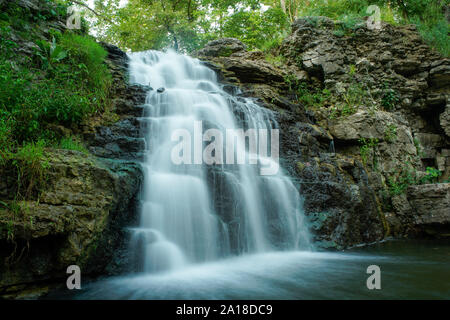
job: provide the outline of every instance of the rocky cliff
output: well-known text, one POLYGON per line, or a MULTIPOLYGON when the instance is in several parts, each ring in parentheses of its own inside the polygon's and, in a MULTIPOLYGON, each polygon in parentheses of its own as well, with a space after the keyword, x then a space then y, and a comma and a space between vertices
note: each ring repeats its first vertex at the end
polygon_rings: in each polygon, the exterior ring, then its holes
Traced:
MULTIPOLYGON (((39 296, 52 288, 65 285, 67 266, 80 265, 82 277, 121 273, 128 267, 127 233, 125 226, 135 224, 138 201, 143 174, 139 161, 144 149, 137 118, 142 113, 138 106, 144 104, 146 88, 129 85, 127 79, 127 55, 116 47, 103 44, 109 55, 105 61, 112 75, 113 87, 111 105, 106 112, 95 113, 80 126, 65 128, 61 126, 59 130, 83 137, 84 144, 90 152, 83 152, 50 148, 45 149, 45 183, 39 186, 38 190, 18 199, 18 173, 14 166, 0 166, 0 270, 0 297, 30 298, 39 296)), ((39 29, 34 30, 41 39, 50 39, 49 29, 65 30, 64 21, 51 19, 41 22, 39 29)), ((18 5, 37 14, 51 10, 51 2, 19 0, 18 5)), ((19 43, 17 59, 32 54, 34 44, 23 39, 13 30, 14 42, 19 43)))
POLYGON ((424 44, 414 26, 392 26, 384 23, 381 30, 370 30, 362 23, 348 30, 339 22, 323 17, 307 17, 294 22, 292 32, 271 55, 256 51, 249 52, 242 43, 235 39, 222 39, 211 42, 195 54, 208 65, 216 70, 225 86, 243 95, 257 98, 261 105, 276 112, 281 129, 282 165, 297 182, 300 193, 305 197, 304 208, 318 247, 339 249, 380 240, 388 236, 448 236, 450 224, 449 196, 450 186, 447 182, 450 172, 448 112, 449 114, 450 60, 439 55, 424 44))

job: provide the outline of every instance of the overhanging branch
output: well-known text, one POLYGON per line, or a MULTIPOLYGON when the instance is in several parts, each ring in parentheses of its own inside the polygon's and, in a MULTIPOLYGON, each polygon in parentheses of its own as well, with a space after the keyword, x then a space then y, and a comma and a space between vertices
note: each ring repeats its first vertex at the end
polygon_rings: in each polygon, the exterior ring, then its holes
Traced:
POLYGON ((75 0, 70 0, 70 1, 83 7, 89 10, 93 13, 98 17, 114 25, 116 24, 113 21, 106 17, 98 13, 93 9, 91 8, 87 5, 79 1, 75 0))

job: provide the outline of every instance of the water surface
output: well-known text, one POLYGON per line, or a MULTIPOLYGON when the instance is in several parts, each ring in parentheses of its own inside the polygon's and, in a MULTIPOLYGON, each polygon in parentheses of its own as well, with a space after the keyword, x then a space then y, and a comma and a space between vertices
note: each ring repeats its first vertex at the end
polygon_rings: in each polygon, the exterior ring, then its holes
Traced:
POLYGON ((387 241, 382 243, 335 253, 321 252, 306 252, 298 251, 265 253, 226 259, 204 264, 193 265, 177 271, 109 278, 84 285, 82 290, 67 298, 84 299, 450 299, 450 241, 387 241), (367 275, 366 270, 369 265, 378 265, 381 269, 381 290, 369 290, 366 286, 367 275))

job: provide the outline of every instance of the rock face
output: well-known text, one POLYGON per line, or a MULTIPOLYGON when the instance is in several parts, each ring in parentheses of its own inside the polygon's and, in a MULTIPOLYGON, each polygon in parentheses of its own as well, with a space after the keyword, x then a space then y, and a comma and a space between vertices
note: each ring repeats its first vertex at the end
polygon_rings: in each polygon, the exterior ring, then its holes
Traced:
POLYGON ((216 40, 209 43, 195 54, 199 57, 203 57, 206 60, 214 63, 207 66, 220 71, 223 80, 224 76, 227 82, 235 83, 240 81, 244 83, 274 84, 283 82, 284 78, 287 74, 266 61, 262 52, 249 52, 245 51, 245 45, 236 39, 226 38, 227 39, 216 40))
MULTIPOLYGON (((238 40, 214 41, 198 52, 197 56, 217 72, 226 89, 238 94, 257 98, 261 105, 275 112, 280 126, 282 164, 297 184, 304 199, 304 208, 319 248, 343 248, 379 240, 388 235, 400 236, 414 236, 426 224, 428 232, 436 226, 435 235, 440 235, 450 223, 449 217, 444 214, 440 223, 418 223, 423 212, 410 190, 423 189, 422 185, 407 189, 408 185, 420 183, 426 175, 425 168, 433 167, 442 171, 441 182, 449 178, 450 170, 448 123, 450 82, 448 78, 450 61, 426 46, 413 25, 397 27, 384 24, 382 30, 372 31, 361 22, 352 29, 346 29, 344 24, 324 17, 309 17, 295 21, 292 27, 292 34, 285 39, 275 55, 281 55, 280 64, 272 65, 262 52, 247 52, 238 40), (305 87, 314 88, 310 98, 305 100, 305 87), (311 104, 306 102, 321 99, 326 102, 311 104), (231 44, 236 50, 225 50, 231 44)), ((431 202, 440 185, 436 184, 437 189, 423 194, 431 202)))
POLYGON ((444 184, 429 184, 409 187, 407 191, 407 198, 410 205, 411 216, 413 217, 413 223, 416 227, 418 231, 429 233, 432 235, 446 234, 450 234, 450 227, 448 223, 450 220, 450 183, 446 183, 444 184))
MULTIPOLYGON (((140 136, 140 125, 137 118, 142 115, 147 88, 128 84, 126 75, 128 64, 127 55, 116 47, 103 43, 108 52, 106 63, 110 69, 113 81, 112 104, 106 113, 93 115, 81 126, 70 129, 61 127, 62 134, 70 130, 82 137, 90 153, 46 148, 45 155, 47 160, 46 181, 37 194, 30 194, 20 201, 15 199, 17 188, 17 172, 1 167, 0 173, 0 298, 35 298, 56 287, 65 286, 67 266, 78 265, 81 269, 82 277, 117 274, 127 270, 129 260, 127 243, 128 235, 125 227, 136 224, 139 191, 143 178, 142 169, 138 161, 142 157, 143 141, 140 136)), ((52 2, 20 0, 18 5, 37 11, 45 10, 40 5, 50 6, 52 2)), ((60 26, 64 29, 63 21, 47 20, 43 28, 60 26)), ((43 31, 40 38, 49 36, 43 31)), ((27 56, 26 50, 19 53, 27 56)))
POLYGON ((216 40, 209 42, 206 47, 198 51, 198 55, 205 56, 210 56, 214 57, 221 56, 229 56, 237 52, 245 52, 246 46, 240 41, 236 39, 232 38, 221 38, 223 39, 216 40))
POLYGON ((109 160, 99 160, 92 156, 73 151, 58 150, 48 152, 48 156, 51 160, 48 184, 41 194, 38 202, 33 200, 17 202, 22 211, 17 214, 3 212, 0 216, 1 229, 0 234, 0 258, 3 263, 0 266, 0 294, 5 296, 14 295, 19 291, 27 290, 36 283, 41 281, 54 282, 59 281, 64 284, 66 268, 71 265, 79 265, 84 275, 100 273, 117 272, 121 266, 116 253, 121 247, 126 236, 123 226, 132 223, 135 218, 136 195, 138 194, 142 178, 141 166, 133 162, 120 162, 109 160))

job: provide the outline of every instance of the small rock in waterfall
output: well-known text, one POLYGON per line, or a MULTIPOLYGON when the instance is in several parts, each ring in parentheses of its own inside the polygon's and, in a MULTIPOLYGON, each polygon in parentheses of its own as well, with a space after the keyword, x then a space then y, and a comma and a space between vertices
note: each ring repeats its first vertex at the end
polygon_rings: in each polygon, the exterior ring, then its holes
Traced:
POLYGON ((166 89, 162 87, 158 89, 157 90, 158 93, 163 93, 165 90, 166 89))

